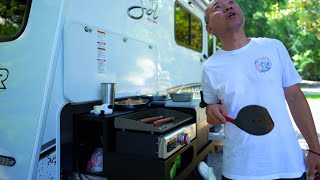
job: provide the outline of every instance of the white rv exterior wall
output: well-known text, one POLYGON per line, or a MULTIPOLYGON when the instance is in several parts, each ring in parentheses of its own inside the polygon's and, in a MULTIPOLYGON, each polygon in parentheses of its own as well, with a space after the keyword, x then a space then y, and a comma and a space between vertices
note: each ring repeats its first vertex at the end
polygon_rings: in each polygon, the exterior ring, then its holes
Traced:
MULTIPOLYGON (((101 0, 94 3, 88 0, 83 0, 81 4, 76 1, 69 1, 69 5, 66 12, 66 17, 64 33, 64 55, 65 66, 64 76, 65 86, 64 86, 66 98, 72 102, 76 103, 97 100, 101 99, 100 92, 100 82, 116 82, 116 97, 137 95, 144 94, 154 94, 165 91, 169 88, 186 84, 200 82, 200 77, 199 73, 202 65, 200 61, 201 53, 177 45, 174 35, 174 17, 175 1, 154 1, 146 0, 142 1, 138 0, 110 2, 101 0), (106 33, 104 40, 106 44, 106 68, 105 73, 98 73, 98 59, 96 42, 100 40, 97 36, 97 31, 102 31, 106 33), (127 11, 129 7, 143 5, 148 9, 153 9, 154 11, 151 15, 147 15, 145 10, 144 14, 139 10, 133 10, 129 12, 136 16, 143 14, 143 18, 137 20, 129 17, 127 11), (83 31, 83 27, 88 27, 93 30, 90 34, 83 31), (78 43, 74 43, 77 39, 78 43)), ((196 8, 192 8, 186 1, 178 1, 202 20, 203 14, 196 8)))
POLYGON ((27 27, 23 33, 18 39, 8 42, 0 43, 1 65, 9 70, 10 74, 6 82, 7 89, 0 93, 0 112, 1 116, 0 125, 0 154, 7 156, 14 157, 17 163, 12 167, 4 166, 0 166, 0 179, 10 180, 23 179, 32 179, 35 175, 34 166, 38 163, 39 153, 45 121, 47 116, 48 106, 50 99, 48 95, 51 91, 55 66, 55 58, 58 42, 57 38, 61 32, 61 24, 62 18, 61 14, 62 0, 51 1, 33 0, 27 27))
MULTIPOLYGON (((100 82, 116 82, 116 97, 147 94, 153 94, 165 92, 169 88, 200 82, 201 56, 207 53, 207 33, 203 34, 203 52, 200 53, 178 45, 175 40, 174 33, 174 18, 175 0, 121 0, 117 1, 107 0, 57 0, 53 1, 33 0, 27 27, 22 35, 16 40, 10 42, 0 43, 1 65, 10 70, 10 76, 6 82, 7 90, 0 93, 0 112, 1 116, 0 125, 0 154, 15 157, 17 164, 12 167, 0 166, 0 179, 35 179, 40 149, 44 152, 51 147, 56 146, 56 151, 49 157, 54 156, 56 163, 48 165, 40 161, 36 179, 60 179, 60 137, 69 135, 61 135, 60 126, 60 116, 62 108, 68 103, 80 104, 100 99, 100 82), (81 41, 83 37, 80 32, 78 42, 73 35, 66 37, 67 33, 74 32, 67 29, 73 24, 80 27, 88 26, 94 30, 101 30, 107 33, 108 50, 107 55, 109 62, 105 73, 97 73, 97 56, 92 48, 96 49, 98 45, 81 41), (129 7, 142 5, 155 11, 150 16, 145 13, 142 18, 138 20, 130 18, 127 11, 129 7), (66 49, 74 39, 78 49, 73 49, 69 58, 70 49, 66 49), (44 165, 47 173, 40 172, 44 165), (75 63, 73 57, 78 57, 78 63, 75 63), (82 73, 77 78, 76 73, 82 73), (154 2, 158 5, 156 10, 154 2)), ((203 19, 203 12, 196 7, 192 8, 186 0, 177 0, 198 18, 203 19)), ((96 36, 89 35, 87 41, 97 40, 96 36)), ((131 11, 133 15, 139 15, 139 11, 131 11)))

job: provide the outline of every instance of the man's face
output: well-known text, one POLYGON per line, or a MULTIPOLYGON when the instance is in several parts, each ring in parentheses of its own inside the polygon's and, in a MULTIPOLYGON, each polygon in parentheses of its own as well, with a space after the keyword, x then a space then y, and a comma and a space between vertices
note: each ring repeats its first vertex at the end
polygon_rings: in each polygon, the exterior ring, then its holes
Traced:
POLYGON ((227 33, 228 32, 237 31, 238 29, 243 27, 245 19, 243 15, 242 11, 238 4, 233 0, 214 0, 214 1, 210 3, 206 11, 206 16, 208 20, 207 29, 208 32, 214 34, 218 36, 221 34, 227 33))

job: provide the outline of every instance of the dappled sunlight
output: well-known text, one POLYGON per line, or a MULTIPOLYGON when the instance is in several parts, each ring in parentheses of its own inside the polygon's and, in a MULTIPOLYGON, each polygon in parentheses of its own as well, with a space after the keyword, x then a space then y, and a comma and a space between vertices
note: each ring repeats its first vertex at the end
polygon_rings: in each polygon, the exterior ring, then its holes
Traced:
POLYGON ((125 79, 128 81, 132 84, 134 85, 141 86, 145 85, 146 81, 147 81, 155 76, 156 72, 156 66, 154 62, 150 59, 139 59, 137 62, 137 67, 138 69, 133 72, 129 72, 128 77, 125 79))
POLYGON ((289 0, 289 1, 285 9, 281 8, 280 9, 280 4, 278 3, 273 4, 271 12, 267 12, 266 15, 269 19, 281 19, 286 17, 287 16, 293 16, 297 13, 299 18, 297 21, 298 26, 306 31, 311 31, 315 30, 319 32, 319 26, 320 22, 319 13, 317 5, 319 6, 319 2, 313 1, 305 1, 289 0))
POLYGON ((162 92, 166 92, 166 88, 167 89, 171 87, 171 80, 170 73, 169 71, 165 71, 161 66, 162 65, 158 64, 158 91, 162 92))
POLYGON ((143 77, 138 75, 131 75, 127 78, 127 82, 128 80, 131 84, 139 86, 143 86, 145 83, 145 81, 143 77))
POLYGON ((2 26, 5 22, 5 19, 4 19, 0 17, 0 23, 2 26))
POLYGON ((156 71, 156 66, 154 62, 150 59, 140 59, 142 60, 138 60, 138 66, 142 71, 142 75, 147 78, 150 78, 154 76, 156 71))

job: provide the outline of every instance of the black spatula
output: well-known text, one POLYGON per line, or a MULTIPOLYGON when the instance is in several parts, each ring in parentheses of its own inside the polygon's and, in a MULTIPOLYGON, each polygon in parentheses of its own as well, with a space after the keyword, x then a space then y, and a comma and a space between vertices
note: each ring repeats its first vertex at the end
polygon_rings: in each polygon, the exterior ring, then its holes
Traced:
POLYGON ((230 117, 225 115, 226 120, 234 124, 241 129, 246 132, 253 135, 264 135, 268 133, 273 129, 274 125, 274 123, 267 110, 267 109, 261 106, 257 105, 250 105, 242 108, 239 112, 235 120, 230 117))

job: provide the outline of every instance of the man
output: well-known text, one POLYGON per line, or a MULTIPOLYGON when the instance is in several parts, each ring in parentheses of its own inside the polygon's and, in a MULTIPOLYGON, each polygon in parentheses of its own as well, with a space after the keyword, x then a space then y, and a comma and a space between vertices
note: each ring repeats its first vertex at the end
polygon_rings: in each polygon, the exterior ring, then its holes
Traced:
POLYGON ((206 11, 207 31, 221 40, 222 48, 210 57, 203 65, 202 88, 204 95, 204 101, 208 104, 206 110, 208 123, 215 126, 225 123, 225 141, 223 155, 222 179, 250 180, 293 179, 305 179, 306 171, 310 178, 319 179, 320 163, 320 147, 313 119, 307 102, 297 83, 302 80, 293 65, 285 46, 279 40, 264 38, 248 38, 243 29, 245 18, 239 5, 234 0, 213 0, 209 5, 206 11), (266 108, 274 122, 274 128, 268 134, 260 136, 250 135, 231 123, 227 122, 223 114, 236 118, 239 110, 248 105, 259 105, 266 108), (294 120, 308 144, 310 151, 305 159, 296 137, 287 108, 286 101, 294 120))

